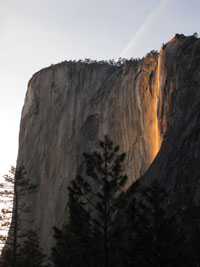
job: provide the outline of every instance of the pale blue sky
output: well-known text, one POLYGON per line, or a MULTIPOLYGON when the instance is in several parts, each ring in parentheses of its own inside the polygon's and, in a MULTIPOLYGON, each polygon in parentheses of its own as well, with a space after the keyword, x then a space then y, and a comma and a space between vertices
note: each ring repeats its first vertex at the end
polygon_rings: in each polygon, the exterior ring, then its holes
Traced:
POLYGON ((28 81, 34 72, 53 63, 57 63, 65 60, 90 58, 95 59, 108 59, 117 58, 121 55, 125 57, 141 57, 151 50, 159 50, 162 44, 172 38, 176 32, 190 35, 196 32, 200 33, 200 18, 199 14, 200 6, 200 0, 88 0, 0 0, 0 34, 1 38, 0 45, 0 120, 1 124, 0 141, 0 176, 7 173, 10 165, 15 165, 17 153, 20 116, 28 81))

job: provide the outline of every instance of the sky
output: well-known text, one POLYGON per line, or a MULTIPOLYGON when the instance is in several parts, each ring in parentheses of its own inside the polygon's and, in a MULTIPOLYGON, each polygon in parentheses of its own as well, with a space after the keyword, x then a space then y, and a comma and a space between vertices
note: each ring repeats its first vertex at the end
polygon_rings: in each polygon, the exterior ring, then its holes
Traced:
POLYGON ((28 82, 32 75, 40 69, 65 60, 90 58, 98 60, 107 59, 118 59, 119 57, 134 58, 142 57, 152 50, 160 50, 162 43, 166 43, 177 33, 182 33, 186 35, 191 35, 195 32, 200 33, 200 18, 199 14, 200 6, 199 0, 86 0, 0 0, 0 121, 1 125, 0 138, 0 177, 7 173, 11 165, 16 165, 20 117, 28 82))

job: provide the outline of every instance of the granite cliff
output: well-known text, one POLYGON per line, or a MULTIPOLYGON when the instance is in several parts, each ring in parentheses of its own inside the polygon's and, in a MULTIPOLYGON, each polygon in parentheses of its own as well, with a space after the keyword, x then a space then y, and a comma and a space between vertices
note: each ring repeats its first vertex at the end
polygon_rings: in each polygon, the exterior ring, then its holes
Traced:
POLYGON ((199 204, 200 198, 200 134, 200 45, 200 40, 196 39, 179 36, 179 39, 175 38, 170 41, 162 53, 160 64, 161 71, 159 92, 160 92, 158 111, 158 117, 160 129, 163 134, 162 145, 158 154, 154 161, 140 181, 147 183, 153 179, 158 179, 165 187, 171 197, 171 201, 177 205, 175 206, 183 207, 192 200, 199 204))
POLYGON ((150 52, 144 59, 127 61, 121 64, 74 62, 64 62, 44 69, 33 75, 29 83, 22 114, 19 141, 18 166, 24 165, 32 182, 38 184, 37 193, 32 196, 27 196, 27 204, 32 204, 32 211, 28 219, 34 219, 34 223, 30 226, 39 228, 42 245, 47 252, 50 248, 52 243, 52 225, 61 226, 66 217, 67 209, 67 186, 77 173, 83 172, 83 165, 82 152, 95 149, 98 139, 107 133, 115 143, 120 145, 121 151, 126 152, 126 172, 129 177, 128 186, 141 177, 141 181, 146 183, 155 178, 160 179, 166 186, 168 192, 179 201, 190 190, 190 196, 198 198, 200 169, 199 165, 200 153, 198 147, 200 143, 200 70, 200 40, 192 36, 177 35, 160 49, 160 53, 150 52))

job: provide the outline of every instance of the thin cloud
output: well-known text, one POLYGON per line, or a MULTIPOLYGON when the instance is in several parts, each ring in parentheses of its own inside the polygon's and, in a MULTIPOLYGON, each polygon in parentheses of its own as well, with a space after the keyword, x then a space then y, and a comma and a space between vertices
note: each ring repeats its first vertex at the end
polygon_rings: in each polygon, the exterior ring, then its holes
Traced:
POLYGON ((131 40, 128 44, 123 50, 120 55, 120 57, 127 57, 129 56, 131 51, 133 51, 134 48, 144 34, 146 32, 147 32, 150 27, 155 20, 165 9, 171 0, 161 0, 161 1, 157 7, 154 10, 146 19, 143 24, 139 29, 134 35, 131 40))

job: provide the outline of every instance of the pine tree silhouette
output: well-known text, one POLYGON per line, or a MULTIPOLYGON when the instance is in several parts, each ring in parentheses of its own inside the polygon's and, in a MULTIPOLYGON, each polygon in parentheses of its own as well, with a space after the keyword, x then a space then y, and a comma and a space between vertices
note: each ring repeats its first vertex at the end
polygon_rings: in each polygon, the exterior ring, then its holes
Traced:
MULTIPOLYGON (((107 267, 111 266, 111 253, 113 253, 112 245, 116 235, 116 230, 120 215, 118 211, 119 197, 122 193, 127 180, 127 176, 123 174, 123 169, 122 165, 125 159, 125 153, 119 154, 119 146, 113 146, 113 142, 105 135, 104 141, 99 141, 99 149, 92 153, 83 153, 85 166, 86 166, 86 176, 79 175, 71 182, 68 188, 69 192, 69 216, 68 223, 65 228, 60 233, 58 229, 55 230, 57 243, 53 250, 52 254, 55 266, 64 266, 58 262, 60 247, 62 247, 63 237, 67 232, 67 234, 64 239, 68 238, 69 243, 64 245, 68 256, 68 261, 73 255, 84 267, 84 257, 87 262, 86 266, 102 266, 107 267), (74 252, 74 245, 71 244, 75 241, 74 240, 78 241, 77 249, 74 252), (88 248, 85 253, 83 247, 89 248, 92 253, 88 256, 88 248), (77 253, 81 253, 78 258, 77 253), (73 235, 73 240, 71 235, 73 235)), ((79 266, 78 263, 74 265, 72 261, 72 265, 68 264, 70 266, 79 266)))

